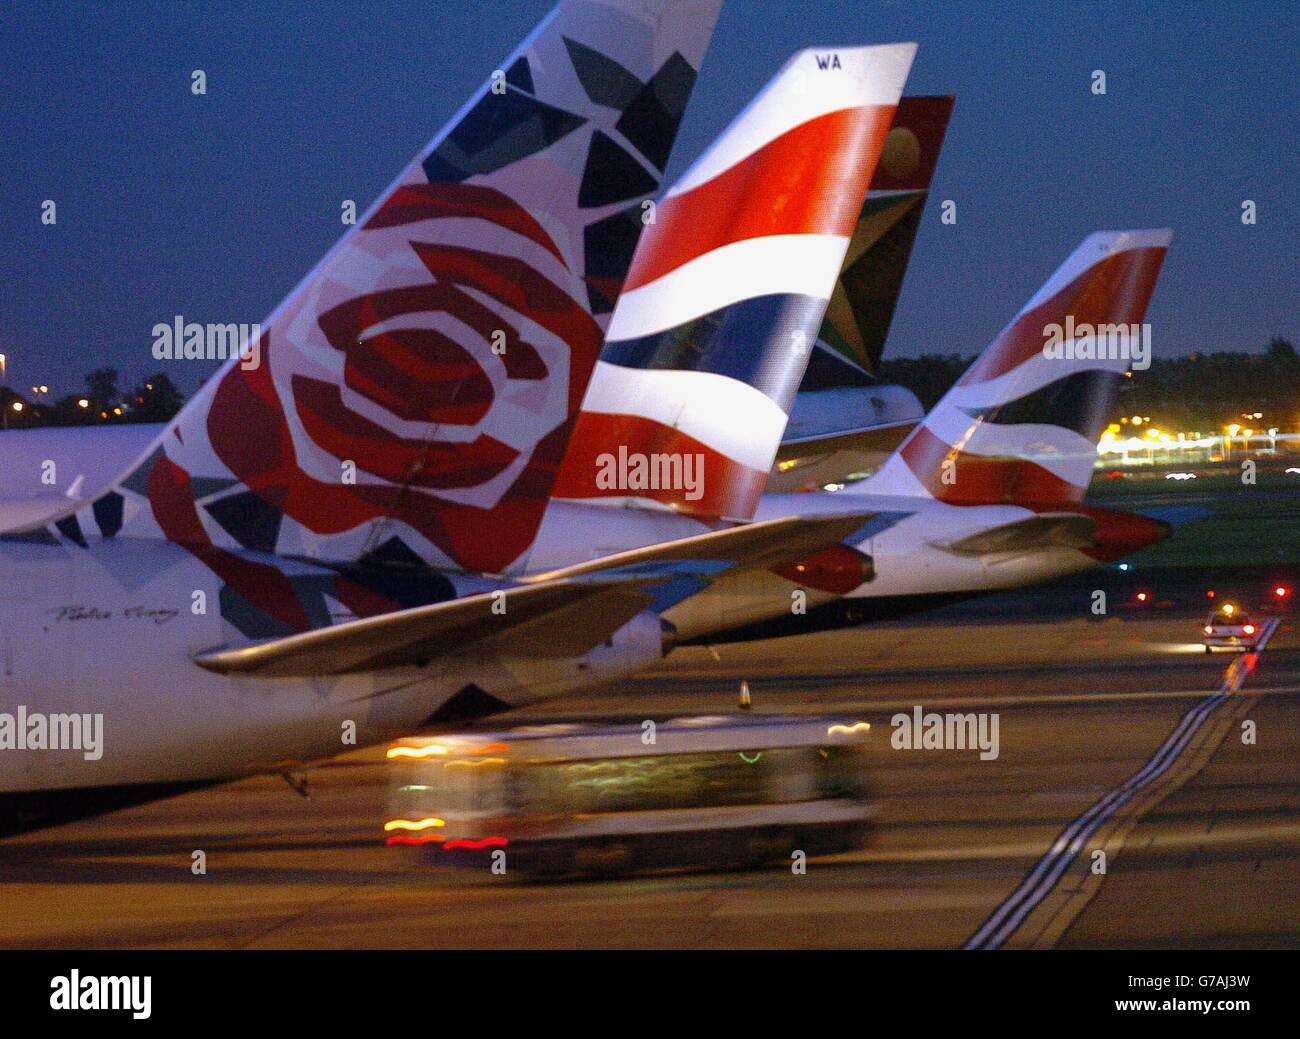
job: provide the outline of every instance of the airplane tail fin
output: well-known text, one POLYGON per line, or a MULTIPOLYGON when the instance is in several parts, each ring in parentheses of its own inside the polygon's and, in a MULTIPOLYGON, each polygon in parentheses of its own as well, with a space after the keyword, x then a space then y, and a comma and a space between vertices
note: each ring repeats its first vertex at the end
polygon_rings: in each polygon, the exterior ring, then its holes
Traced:
POLYGON ((347 562, 376 555, 471 572, 502 573, 526 550, 536 532, 640 233, 642 203, 654 197, 723 0, 563 0, 469 101, 169 426, 153 450, 94 510, 110 518, 111 533, 167 538, 217 558, 223 550, 255 550, 347 562))
POLYGON ((1166 230, 1100 232, 1087 237, 874 475, 844 492, 935 498, 953 504, 1077 504, 1083 499, 1093 471, 1098 440, 1129 362, 1150 357, 1149 327, 1142 322, 1173 232, 1166 230))
POLYGON ((916 48, 911 43, 846 49, 808 49, 797 54, 664 197, 639 246, 554 492, 560 498, 664 508, 706 518, 749 518, 760 496, 894 114, 916 48))
POLYGON ((873 385, 902 286, 955 100, 952 96, 906 96, 901 99, 847 251, 846 257, 799 392, 873 385))

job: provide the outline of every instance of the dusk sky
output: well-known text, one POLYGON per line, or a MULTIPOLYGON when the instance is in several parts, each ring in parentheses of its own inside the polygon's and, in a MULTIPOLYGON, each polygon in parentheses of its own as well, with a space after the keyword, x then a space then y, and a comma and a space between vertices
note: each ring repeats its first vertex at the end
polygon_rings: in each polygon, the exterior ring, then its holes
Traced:
MULTIPOLYGON (((84 372, 109 364, 133 380, 160 367, 150 354, 153 324, 172 321, 261 321, 341 234, 340 202, 351 197, 362 211, 550 8, 548 0, 259 3, 39 3, 11 0, 0 7, 0 135, 5 140, 0 175, 0 351, 9 355, 9 384, 22 391, 45 382, 57 393, 79 389, 84 372), (190 94, 192 69, 207 72, 207 96, 190 94), (40 223, 45 198, 58 204, 57 226, 40 223)), ((954 93, 957 101, 886 356, 978 352, 1087 233, 1099 229, 1170 226, 1176 235, 1150 310, 1156 356, 1199 350, 1260 350, 1274 334, 1300 341, 1300 222, 1295 194, 1300 165, 1300 12, 1294 3, 1069 2, 1010 4, 807 0, 785 3, 727 0, 665 181, 670 183, 799 47, 919 40, 907 93, 954 93), (957 201, 957 226, 940 225, 939 199, 957 201), (1107 95, 1091 94, 1092 70, 1106 71, 1107 95), (1256 226, 1240 221, 1245 198, 1258 204, 1256 226)), ((216 365, 172 362, 171 376, 188 392, 216 365)))

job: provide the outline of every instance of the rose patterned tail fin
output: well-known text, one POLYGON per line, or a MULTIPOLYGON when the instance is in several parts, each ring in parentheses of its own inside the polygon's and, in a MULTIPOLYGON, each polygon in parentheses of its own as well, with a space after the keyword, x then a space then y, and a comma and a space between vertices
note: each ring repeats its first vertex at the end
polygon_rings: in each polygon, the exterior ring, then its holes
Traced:
POLYGON ((136 467, 107 495, 69 519, 111 536, 164 537, 205 555, 254 551, 341 561, 380 555, 475 573, 504 572, 533 539, 642 228, 643 204, 657 189, 723 0, 563 0, 261 326, 261 334, 202 387, 136 467))

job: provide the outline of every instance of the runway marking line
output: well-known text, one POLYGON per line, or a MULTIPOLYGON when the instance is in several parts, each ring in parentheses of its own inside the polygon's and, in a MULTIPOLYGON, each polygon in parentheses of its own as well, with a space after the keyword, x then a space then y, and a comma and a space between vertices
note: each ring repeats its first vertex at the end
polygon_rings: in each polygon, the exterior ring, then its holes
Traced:
POLYGON ((1083 878, 1066 876, 1083 850, 1104 850, 1108 865, 1123 846, 1125 838, 1148 812, 1204 768, 1234 724, 1254 706, 1256 697, 1236 697, 1281 621, 1274 617, 1263 624, 1255 650, 1234 659, 1217 690, 1190 709, 1141 770, 1102 797, 1062 830, 1051 846, 1012 893, 965 943, 965 949, 994 949, 1002 946, 1052 948, 1100 889, 1105 876, 1086 869, 1083 878), (1226 711, 1218 711, 1229 700, 1234 705, 1226 711))

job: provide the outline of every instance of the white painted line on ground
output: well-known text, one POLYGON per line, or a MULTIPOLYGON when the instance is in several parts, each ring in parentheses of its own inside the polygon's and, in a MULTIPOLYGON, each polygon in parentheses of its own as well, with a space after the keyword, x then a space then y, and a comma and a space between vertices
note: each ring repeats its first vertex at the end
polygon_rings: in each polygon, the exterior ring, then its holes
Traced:
POLYGON ((965 949, 994 949, 1000 947, 1051 892, 1091 837, 1126 804, 1168 771, 1177 761, 1204 723, 1222 703, 1239 690, 1280 623, 1279 617, 1264 622, 1254 651, 1235 659, 1226 671, 1220 688, 1186 713, 1170 735, 1141 770, 1104 796, 1066 827, 1013 893, 998 907, 965 944, 965 949))

